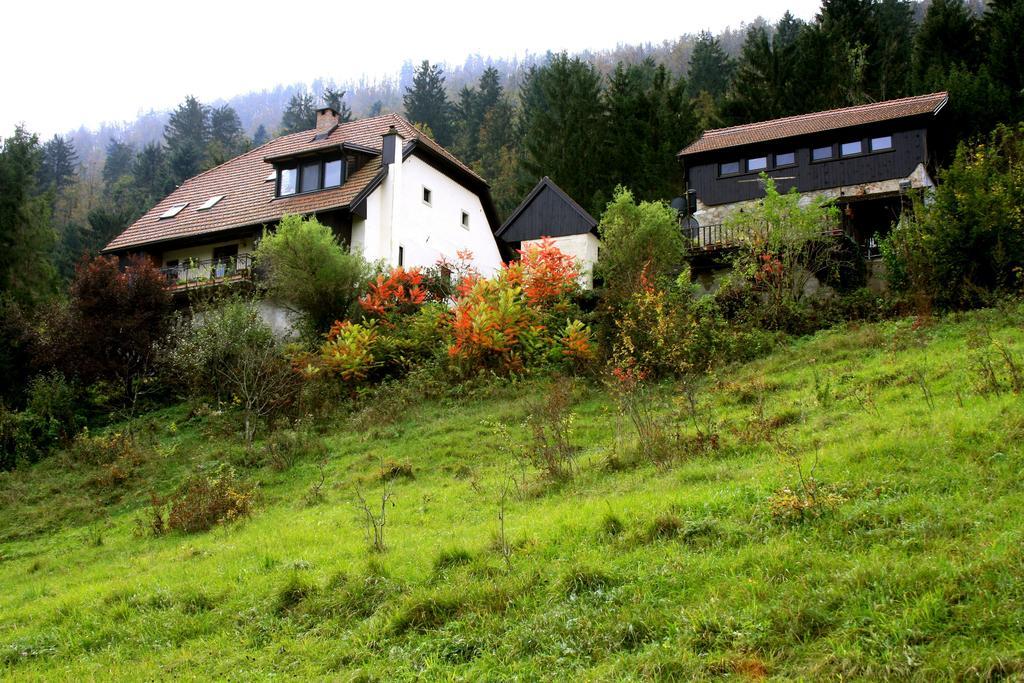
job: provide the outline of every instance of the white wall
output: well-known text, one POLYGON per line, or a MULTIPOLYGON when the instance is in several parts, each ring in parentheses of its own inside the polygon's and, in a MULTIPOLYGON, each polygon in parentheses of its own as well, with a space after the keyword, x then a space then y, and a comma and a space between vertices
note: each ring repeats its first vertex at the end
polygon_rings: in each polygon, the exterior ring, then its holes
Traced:
POLYGON ((383 182, 367 199, 367 219, 353 221, 352 238, 353 249, 360 249, 368 260, 384 259, 389 265, 397 266, 399 246, 403 248, 403 265, 407 267, 428 267, 436 264, 441 255, 455 261, 457 250, 467 249, 473 253, 473 265, 487 278, 501 268, 501 258, 481 201, 476 194, 412 154, 402 162, 400 170, 391 169, 383 182), (423 187, 431 189, 431 205, 422 202, 423 187), (461 225, 462 211, 469 213, 469 229, 461 225), (390 215, 392 219, 390 236, 382 232, 390 215), (392 205, 392 194, 396 192, 397 201, 392 205))
MULTIPOLYGON (((575 258, 580 266, 580 281, 582 286, 589 289, 593 287, 593 267, 597 262, 599 254, 599 240, 594 234, 589 232, 585 234, 573 235, 551 238, 556 247, 564 253, 575 258)), ((528 245, 541 244, 543 240, 530 240, 522 242, 522 248, 526 249, 528 245)))

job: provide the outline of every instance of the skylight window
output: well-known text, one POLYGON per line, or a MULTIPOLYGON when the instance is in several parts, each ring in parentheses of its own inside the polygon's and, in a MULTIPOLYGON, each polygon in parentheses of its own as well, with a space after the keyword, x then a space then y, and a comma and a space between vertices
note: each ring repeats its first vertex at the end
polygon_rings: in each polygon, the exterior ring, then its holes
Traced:
POLYGON ((211 197, 202 205, 197 210, 204 211, 213 208, 219 201, 223 199, 225 195, 216 195, 211 197))
POLYGON ((188 205, 188 201, 184 203, 178 204, 172 206, 165 211, 160 217, 161 219, 174 217, 184 209, 188 205))

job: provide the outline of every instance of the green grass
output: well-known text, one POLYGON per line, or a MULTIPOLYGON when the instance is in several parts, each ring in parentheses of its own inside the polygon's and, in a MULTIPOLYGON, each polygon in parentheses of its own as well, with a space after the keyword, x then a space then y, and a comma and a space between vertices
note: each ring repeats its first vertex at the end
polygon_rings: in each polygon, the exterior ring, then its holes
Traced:
MULTIPOLYGON (((199 535, 138 536, 134 531, 152 493, 167 494, 194 468, 245 460, 237 439, 214 418, 188 418, 184 406, 149 415, 155 446, 126 482, 104 484, 102 468, 72 465, 60 457, 0 477, 0 671, 6 678, 102 679, 234 678, 568 680, 736 678, 874 679, 884 677, 985 679, 1024 676, 1024 396, 982 391, 976 339, 988 333, 1021 360, 1024 343, 1024 307, 982 311, 916 329, 909 320, 831 330, 796 342, 759 361, 716 371, 699 392, 718 424, 719 448, 661 469, 643 463, 622 467, 634 444, 611 399, 598 385, 582 385, 573 429, 580 469, 571 481, 547 485, 530 472, 525 494, 510 497, 504 518, 512 555, 506 560, 497 541, 500 484, 508 469, 496 422, 517 423, 546 388, 541 380, 491 387, 459 400, 423 401, 401 412, 399 421, 373 426, 342 419, 325 430, 328 461, 320 502, 310 501, 309 488, 321 478, 315 457, 302 458, 289 470, 235 466, 260 492, 252 517, 199 535), (832 495, 833 504, 799 522, 774 519, 770 503, 783 487, 797 485, 796 461, 832 495), (393 489, 384 553, 369 550, 354 491, 378 501, 385 484, 393 489), (380 461, 401 466, 402 476, 379 477, 380 461)), ((1009 384, 1009 368, 985 341, 998 377, 1009 384)), ((658 397, 670 404, 682 389, 665 384, 658 397)))

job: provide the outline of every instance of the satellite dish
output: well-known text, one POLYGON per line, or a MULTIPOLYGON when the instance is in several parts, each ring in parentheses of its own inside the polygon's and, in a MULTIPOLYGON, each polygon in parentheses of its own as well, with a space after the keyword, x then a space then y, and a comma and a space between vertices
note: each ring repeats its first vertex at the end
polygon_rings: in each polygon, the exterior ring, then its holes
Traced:
POLYGON ((687 207, 687 200, 683 197, 677 197, 672 199, 670 203, 671 207, 676 210, 680 213, 686 213, 687 207))

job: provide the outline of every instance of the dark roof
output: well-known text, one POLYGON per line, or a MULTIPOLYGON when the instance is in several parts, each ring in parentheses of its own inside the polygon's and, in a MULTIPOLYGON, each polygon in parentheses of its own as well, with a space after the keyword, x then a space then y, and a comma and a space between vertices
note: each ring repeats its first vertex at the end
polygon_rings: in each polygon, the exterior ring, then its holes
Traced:
POLYGON ((517 242, 544 237, 554 237, 588 233, 595 230, 598 223, 593 217, 549 178, 544 176, 496 232, 495 236, 501 238, 507 242, 517 242))
POLYGON ((274 222, 286 214, 305 214, 349 207, 365 196, 365 192, 377 184, 386 170, 381 164, 381 136, 394 125, 404 138, 403 158, 413 153, 422 154, 464 182, 480 196, 492 228, 498 224, 486 181, 437 143, 421 133, 406 120, 396 113, 339 124, 323 139, 314 139, 317 129, 280 137, 187 180, 111 241, 103 250, 110 252, 274 222), (343 145, 349 149, 359 149, 377 155, 352 175, 338 188, 279 198, 275 196, 276 182, 265 180, 274 169, 267 159, 280 159, 313 151, 341 149, 343 145), (187 202, 187 206, 173 218, 160 219, 167 208, 187 202), (210 210, 198 210, 210 197, 224 195, 210 210))
POLYGON ((929 94, 794 116, 749 124, 705 131, 698 139, 679 152, 679 157, 710 151, 874 123, 911 117, 936 114, 946 103, 949 97, 945 91, 929 94))

